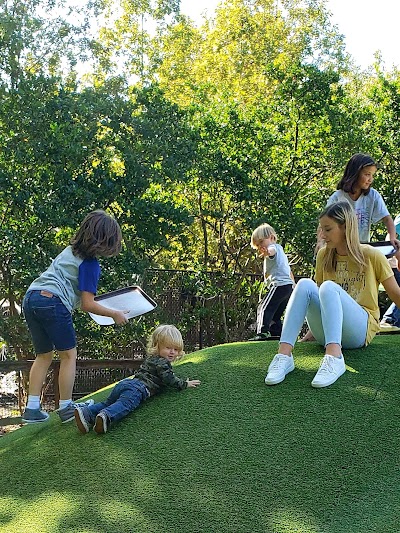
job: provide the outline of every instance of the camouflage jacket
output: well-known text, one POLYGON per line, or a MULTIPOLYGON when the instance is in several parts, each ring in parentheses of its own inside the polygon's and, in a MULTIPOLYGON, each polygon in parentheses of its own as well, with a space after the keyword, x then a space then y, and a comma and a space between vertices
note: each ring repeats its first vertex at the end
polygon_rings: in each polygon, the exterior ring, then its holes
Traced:
POLYGON ((146 358, 132 378, 135 378, 141 381, 146 386, 149 391, 151 396, 158 393, 166 386, 182 390, 188 387, 186 380, 181 379, 174 374, 171 364, 167 359, 157 355, 147 356, 146 358))

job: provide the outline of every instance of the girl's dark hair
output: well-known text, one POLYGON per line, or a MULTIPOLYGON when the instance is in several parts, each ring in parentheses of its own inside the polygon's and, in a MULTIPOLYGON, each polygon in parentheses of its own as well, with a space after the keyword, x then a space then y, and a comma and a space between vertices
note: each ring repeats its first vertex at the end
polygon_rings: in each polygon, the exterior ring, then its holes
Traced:
POLYGON ((110 257, 116 255, 120 252, 121 248, 122 235, 120 227, 117 221, 103 210, 95 210, 86 216, 77 232, 70 242, 74 255, 78 256, 84 259, 98 257, 110 257))
MULTIPOLYGON (((378 166, 370 155, 361 153, 357 153, 351 157, 346 166, 343 176, 337 185, 338 190, 342 189, 345 193, 354 193, 354 186, 358 179, 360 171, 364 168, 370 166, 378 166)), ((364 195, 368 195, 370 191, 370 187, 366 191, 362 191, 364 195)))

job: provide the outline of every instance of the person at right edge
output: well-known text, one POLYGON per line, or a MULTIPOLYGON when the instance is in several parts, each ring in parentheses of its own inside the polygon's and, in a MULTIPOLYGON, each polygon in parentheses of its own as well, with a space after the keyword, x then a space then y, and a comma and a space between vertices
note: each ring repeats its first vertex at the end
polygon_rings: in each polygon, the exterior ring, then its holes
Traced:
MULTIPOLYGON (((400 312, 399 307, 397 307, 395 303, 392 303, 386 311, 383 316, 380 325, 380 329, 382 333, 389 332, 400 332, 400 312)), ((389 259, 389 263, 392 268, 395 279, 400 287, 400 273, 399 268, 400 252, 398 251, 395 256, 394 256, 389 259)), ((395 217, 394 223, 396 230, 397 237, 400 237, 400 213, 395 217)), ((389 240, 389 235, 387 235, 386 239, 389 240)))

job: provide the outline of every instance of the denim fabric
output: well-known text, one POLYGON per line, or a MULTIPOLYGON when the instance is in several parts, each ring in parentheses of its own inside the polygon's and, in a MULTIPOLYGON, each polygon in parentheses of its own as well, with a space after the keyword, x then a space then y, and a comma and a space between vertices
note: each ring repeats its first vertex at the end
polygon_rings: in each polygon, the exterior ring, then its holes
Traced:
POLYGON ((392 303, 387 310, 383 316, 382 320, 388 323, 397 327, 400 327, 400 311, 398 307, 393 303, 392 303))
POLYGON ((96 403, 88 407, 94 418, 101 411, 105 412, 109 418, 111 422, 115 422, 123 418, 138 407, 142 401, 146 400, 149 395, 148 389, 146 387, 140 380, 127 378, 121 381, 115 386, 107 399, 103 402, 96 403))
MULTIPOLYGON (((397 326, 395 327, 400 327, 400 311, 398 307, 393 303, 392 303, 386 311, 382 319, 392 325, 397 326)), ((400 287, 400 273, 398 269, 396 268, 397 269, 393 269, 393 272, 397 283, 400 287)))
POLYGON ((317 342, 324 346, 330 343, 336 343, 347 349, 358 348, 365 345, 368 322, 368 313, 336 283, 332 281, 325 281, 319 288, 312 279, 301 279, 297 284, 288 304, 283 325, 280 341, 294 346, 305 318, 317 342))
POLYGON ((41 354, 50 352, 54 349, 61 351, 69 350, 76 347, 76 337, 72 320, 72 315, 57 296, 48 297, 41 295, 41 291, 35 290, 28 291, 23 300, 23 310, 25 318, 31 334, 34 347, 37 354, 41 354))

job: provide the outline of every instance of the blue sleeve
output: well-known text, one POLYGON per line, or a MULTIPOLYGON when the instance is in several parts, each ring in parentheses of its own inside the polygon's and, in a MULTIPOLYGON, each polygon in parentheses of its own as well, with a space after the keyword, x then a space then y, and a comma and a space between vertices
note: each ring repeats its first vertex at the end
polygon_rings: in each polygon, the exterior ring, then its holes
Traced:
POLYGON ((94 259, 84 259, 79 267, 78 282, 78 289, 81 291, 89 292, 93 294, 97 294, 97 287, 101 272, 101 268, 97 259, 93 258, 94 259))

